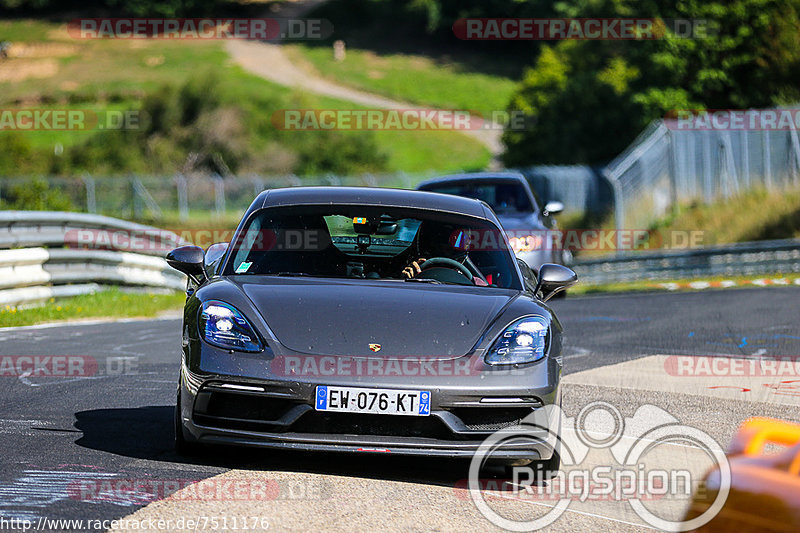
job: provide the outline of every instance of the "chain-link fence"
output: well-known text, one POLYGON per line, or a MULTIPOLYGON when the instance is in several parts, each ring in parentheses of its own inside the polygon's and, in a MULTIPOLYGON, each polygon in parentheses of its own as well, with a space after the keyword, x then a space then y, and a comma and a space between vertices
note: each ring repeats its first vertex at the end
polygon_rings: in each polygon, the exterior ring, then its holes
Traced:
POLYGON ((588 166, 576 165, 545 165, 524 168, 520 169, 543 202, 558 201, 563 203, 567 212, 578 213, 604 213, 609 209, 613 201, 612 192, 607 180, 601 175, 601 171, 588 166))
POLYGON ((771 190, 781 190, 800 185, 800 147, 797 130, 792 128, 736 131, 718 130, 681 129, 675 120, 654 122, 636 139, 629 148, 607 166, 605 173, 614 190, 616 227, 621 228, 648 228, 653 221, 669 212, 678 203, 696 200, 707 203, 759 186, 771 190))
MULTIPOLYGON (((70 209, 136 220, 186 220, 195 215, 209 215, 222 217, 228 214, 239 214, 247 208, 258 193, 266 189, 301 185, 370 186, 412 188, 419 182, 434 175, 413 175, 401 173, 390 174, 351 176, 330 175, 311 177, 284 176, 268 177, 255 176, 222 178, 218 177, 155 176, 101 177, 84 176, 75 178, 48 177, 44 178, 0 178, 0 201, 11 202, 20 194, 20 190, 39 187, 66 201, 70 209)), ((27 206, 16 206, 20 208, 31 208, 27 206)))
MULTIPOLYGON (((420 182, 437 174, 390 174, 351 176, 330 175, 311 177, 284 176, 270 177, 253 176, 220 178, 216 177, 155 176, 98 177, 86 176, 71 178, 52 177, 42 178, 0 178, 0 200, 11 201, 19 187, 28 188, 37 183, 68 202, 70 209, 130 219, 156 221, 163 219, 184 220, 198 214, 220 216, 230 213, 240 213, 248 207, 256 195, 264 189, 304 185, 367 186, 413 188, 420 182)), ((581 166, 539 166, 521 169, 543 201, 558 200, 571 212, 602 211, 611 206, 611 194, 606 180, 593 168, 581 166)), ((46 209, 66 209, 62 204, 42 207, 46 209)), ((29 209, 33 206, 22 205, 16 208, 29 209)))

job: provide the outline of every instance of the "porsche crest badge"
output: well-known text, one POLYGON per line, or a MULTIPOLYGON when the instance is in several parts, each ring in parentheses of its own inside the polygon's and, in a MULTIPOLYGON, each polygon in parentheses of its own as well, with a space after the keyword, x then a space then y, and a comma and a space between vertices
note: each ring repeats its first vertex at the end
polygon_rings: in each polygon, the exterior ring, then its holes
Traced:
POLYGON ((381 346, 380 344, 370 343, 369 346, 370 350, 374 352, 377 352, 381 350, 381 346))

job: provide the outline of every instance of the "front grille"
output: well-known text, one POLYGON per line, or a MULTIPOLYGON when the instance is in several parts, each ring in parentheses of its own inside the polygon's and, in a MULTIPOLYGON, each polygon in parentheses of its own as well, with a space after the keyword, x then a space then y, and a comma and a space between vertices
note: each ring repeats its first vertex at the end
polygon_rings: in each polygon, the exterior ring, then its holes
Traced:
POLYGON ((284 399, 246 394, 240 394, 229 392, 215 392, 210 392, 210 398, 203 414, 214 417, 222 417, 254 420, 255 421, 273 421, 279 419, 298 402, 284 399))
POLYGON ((452 440, 454 436, 441 421, 438 417, 430 416, 418 417, 371 414, 327 413, 315 411, 309 411, 290 427, 291 432, 307 433, 379 436, 400 437, 415 437, 452 440))
POLYGON ((527 407, 500 408, 498 407, 464 407, 450 409, 450 411, 462 421, 470 430, 477 431, 493 431, 520 424, 522 420, 533 412, 533 408, 527 407))

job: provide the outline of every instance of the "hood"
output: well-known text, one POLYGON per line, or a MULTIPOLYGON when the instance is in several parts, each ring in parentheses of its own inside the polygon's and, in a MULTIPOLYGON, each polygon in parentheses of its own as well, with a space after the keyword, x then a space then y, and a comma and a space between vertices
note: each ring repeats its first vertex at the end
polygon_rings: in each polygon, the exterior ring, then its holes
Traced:
POLYGON ((545 228, 538 219, 537 215, 530 213, 523 213, 519 214, 509 214, 497 215, 497 218, 504 230, 509 231, 532 230, 543 230, 545 228))
POLYGON ((470 352, 487 328, 516 295, 516 291, 468 287, 440 286, 430 284, 357 280, 331 280, 242 276, 236 282, 251 301, 281 344, 292 351, 317 355, 327 355, 388 358, 418 356, 434 359, 449 359, 462 356, 470 352), (370 350, 370 344, 379 344, 381 348, 377 353, 370 350))

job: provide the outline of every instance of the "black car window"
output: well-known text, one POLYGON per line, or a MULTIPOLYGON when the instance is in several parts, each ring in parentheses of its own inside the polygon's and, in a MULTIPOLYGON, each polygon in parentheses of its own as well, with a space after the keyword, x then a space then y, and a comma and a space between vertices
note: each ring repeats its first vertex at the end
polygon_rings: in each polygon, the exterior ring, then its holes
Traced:
POLYGON ((497 213, 509 213, 530 212, 534 210, 527 192, 522 184, 516 183, 469 181, 470 182, 433 184, 426 186, 423 190, 478 199, 487 203, 497 213))
POLYGON ((444 257, 464 264, 467 257, 493 287, 520 289, 521 285, 511 252, 506 247, 502 231, 488 221, 468 216, 409 208, 362 206, 324 206, 275 207, 263 209, 252 214, 243 230, 231 245, 232 250, 223 274, 333 277, 398 280, 402 279, 401 270, 411 262, 420 258, 444 257))

